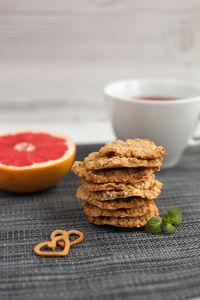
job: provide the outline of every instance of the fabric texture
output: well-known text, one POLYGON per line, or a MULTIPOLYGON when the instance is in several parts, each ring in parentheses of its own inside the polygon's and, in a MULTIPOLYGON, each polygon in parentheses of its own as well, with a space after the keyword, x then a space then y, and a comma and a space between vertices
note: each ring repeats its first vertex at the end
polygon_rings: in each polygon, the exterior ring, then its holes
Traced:
MULTIPOLYGON (((38 299, 58 300, 71 299, 102 299, 106 300, 115 299, 168 299, 172 300, 187 299, 200 296, 200 147, 188 149, 182 157, 180 162, 175 168, 162 170, 156 174, 157 179, 164 183, 163 191, 156 202, 162 216, 170 209, 179 207, 183 209, 183 221, 173 235, 163 234, 152 235, 145 233, 144 229, 128 229, 106 226, 97 226, 89 222, 83 212, 80 200, 75 197, 76 190, 80 183, 79 178, 70 171, 55 187, 45 191, 29 195, 15 195, 0 191, 0 299, 31 300, 38 299), (37 243, 48 240, 52 231, 57 229, 76 229, 82 231, 85 235, 85 239, 82 243, 72 246, 67 257, 41 257, 34 254, 33 249, 37 243)), ((78 147, 76 159, 81 160, 92 151, 97 151, 101 145, 86 145, 78 147)))

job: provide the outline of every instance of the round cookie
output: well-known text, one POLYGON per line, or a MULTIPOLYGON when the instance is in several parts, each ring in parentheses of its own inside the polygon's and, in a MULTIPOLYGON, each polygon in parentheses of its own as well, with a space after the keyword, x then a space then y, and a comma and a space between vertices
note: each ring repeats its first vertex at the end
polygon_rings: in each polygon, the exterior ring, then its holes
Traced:
POLYGON ((128 190, 122 190, 104 191, 100 191, 92 192, 82 186, 78 188, 76 196, 81 199, 87 201, 87 199, 92 198, 101 201, 106 201, 115 199, 120 198, 125 198, 135 196, 151 199, 152 200, 158 197, 161 191, 160 189, 162 188, 162 183, 156 180, 155 180, 152 185, 149 189, 141 189, 133 187, 132 189, 128 190))
POLYGON ((141 206, 145 206, 149 204, 148 203, 153 201, 145 198, 144 199, 140 197, 130 197, 128 198, 120 198, 112 200, 104 201, 100 201, 92 198, 88 198, 87 201, 87 202, 92 204, 100 208, 105 209, 114 210, 123 208, 130 209, 128 208, 135 209, 136 209, 141 206))
POLYGON ((110 225, 120 227, 124 227, 137 228, 145 226, 148 220, 152 217, 159 216, 159 212, 158 209, 155 204, 153 211, 143 216, 137 217, 126 217, 122 218, 118 217, 92 217, 88 216, 88 220, 92 223, 93 223, 97 225, 110 225))
POLYGON ((162 157, 151 159, 144 159, 133 157, 127 157, 111 156, 113 157, 102 156, 97 152, 91 152, 84 160, 84 164, 87 169, 95 170, 111 168, 120 168, 124 167, 131 168, 146 167, 144 168, 160 167, 162 164, 162 157))
POLYGON ((150 177, 155 171, 159 171, 160 169, 159 167, 151 168, 126 168, 112 169, 92 170, 86 169, 84 163, 80 161, 75 161, 71 169, 76 175, 83 179, 87 180, 88 182, 99 183, 131 183, 131 184, 139 182, 144 181, 150 177))
POLYGON ((132 190, 133 188, 145 190, 150 188, 155 180, 155 176, 154 174, 150 176, 149 177, 149 178, 144 181, 139 182, 131 184, 123 183, 114 183, 116 182, 99 184, 89 182, 84 179, 81 180, 83 187, 89 190, 90 191, 104 191, 121 190, 125 191, 132 190))
POLYGON ((162 155, 166 155, 166 153, 165 149, 161 146, 156 146, 154 142, 149 140, 150 139, 128 139, 124 141, 122 140, 118 140, 114 142, 109 142, 104 145, 99 151, 100 156, 105 156, 136 157, 145 159, 149 159, 158 158, 162 156, 162 155))
POLYGON ((110 210, 108 209, 102 209, 92 204, 88 203, 84 201, 82 204, 83 205, 85 214, 91 217, 98 217, 102 216, 119 217, 121 218, 126 217, 134 217, 143 216, 151 212, 154 208, 154 204, 153 199, 151 202, 147 202, 147 205, 143 206, 140 206, 136 208, 110 210))

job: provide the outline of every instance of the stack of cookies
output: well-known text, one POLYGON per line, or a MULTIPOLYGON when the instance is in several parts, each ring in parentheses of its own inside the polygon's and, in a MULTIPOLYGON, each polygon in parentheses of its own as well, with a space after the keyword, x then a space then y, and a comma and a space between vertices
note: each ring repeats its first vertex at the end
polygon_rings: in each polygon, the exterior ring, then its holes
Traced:
POLYGON ((129 139, 125 141, 119 140, 114 143, 110 142, 106 144, 97 152, 90 153, 82 162, 78 161, 74 162, 72 169, 74 173, 78 175, 81 179, 82 185, 78 188, 77 197, 83 200, 84 211, 90 222, 99 225, 112 225, 122 227, 143 227, 152 216, 159 216, 158 209, 154 201, 159 196, 162 187, 162 183, 156 180, 153 172, 159 171, 162 164, 162 156, 166 154, 165 150, 162 146, 157 146, 152 142, 146 139, 129 139))

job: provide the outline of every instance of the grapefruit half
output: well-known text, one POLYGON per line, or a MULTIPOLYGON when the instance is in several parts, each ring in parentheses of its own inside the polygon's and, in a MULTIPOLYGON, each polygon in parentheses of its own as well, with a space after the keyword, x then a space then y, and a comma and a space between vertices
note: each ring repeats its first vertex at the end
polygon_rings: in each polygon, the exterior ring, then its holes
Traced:
POLYGON ((8 134, 0 136, 0 189, 12 192, 21 193, 25 193, 36 192, 52 186, 58 182, 68 171, 73 161, 75 155, 76 149, 74 142, 70 138, 51 134, 46 132, 21 132, 8 134))

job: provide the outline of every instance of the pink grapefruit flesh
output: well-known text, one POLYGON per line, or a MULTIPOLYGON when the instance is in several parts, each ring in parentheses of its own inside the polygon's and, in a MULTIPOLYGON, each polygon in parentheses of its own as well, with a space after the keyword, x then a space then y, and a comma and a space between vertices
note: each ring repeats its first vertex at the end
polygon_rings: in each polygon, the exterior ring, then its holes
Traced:
POLYGON ((0 136, 0 188, 8 191, 25 193, 38 191, 50 187, 60 180, 66 173, 72 164, 75 154, 75 146, 72 140, 67 137, 63 137, 44 132, 19 132, 0 136))

